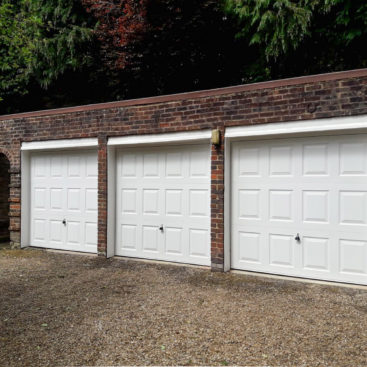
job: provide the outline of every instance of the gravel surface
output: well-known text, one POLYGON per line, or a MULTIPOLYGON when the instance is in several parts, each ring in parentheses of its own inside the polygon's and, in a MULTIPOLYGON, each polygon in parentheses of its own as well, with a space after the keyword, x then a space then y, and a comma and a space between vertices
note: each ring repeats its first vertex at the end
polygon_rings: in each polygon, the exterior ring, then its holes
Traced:
POLYGON ((245 275, 212 273, 206 269, 101 258, 33 250, 0 250, 0 366, 82 366, 157 365, 216 365, 279 366, 367 366, 367 291, 347 288, 269 279, 245 275))

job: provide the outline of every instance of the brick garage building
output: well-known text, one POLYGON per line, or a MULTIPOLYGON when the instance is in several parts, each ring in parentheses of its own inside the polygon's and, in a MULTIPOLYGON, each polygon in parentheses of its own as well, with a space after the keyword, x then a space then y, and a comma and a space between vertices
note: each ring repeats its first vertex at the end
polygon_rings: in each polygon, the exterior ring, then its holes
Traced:
MULTIPOLYGON (((58 247, 56 243, 76 243, 68 249, 79 251, 81 224, 86 251, 97 251, 100 256, 122 255, 210 265, 213 270, 241 269, 363 284, 367 283, 366 187, 367 171, 367 147, 363 133, 367 132, 367 82, 367 69, 275 81, 204 91, 4 116, 0 116, 1 130, 0 154, 10 162, 9 209, 11 243, 16 246, 58 247), (177 167, 179 161, 183 172, 173 173, 170 182, 157 172, 160 187, 154 187, 155 168, 167 173, 172 162, 172 173, 177 167), (62 224, 66 211, 78 212, 84 223, 74 219, 62 224), (179 206, 176 222, 168 217, 168 202, 179 206), (181 243, 177 248, 173 243, 169 257, 163 254, 170 245, 159 237, 161 232, 171 241, 181 243), (211 145, 210 138, 212 129, 220 130, 220 145, 211 145), (141 178, 124 172, 125 168, 143 172, 141 178), (124 237, 130 242, 116 251, 116 244, 124 237), (191 240, 199 249, 184 249, 191 240), (151 222, 142 220, 145 212, 151 215, 151 222), (82 180, 77 172, 82 165, 84 171, 82 180), (133 218, 139 208, 142 212, 138 220, 133 218), (83 155, 89 149, 96 151, 91 156, 83 155), (181 211, 187 210, 184 220, 180 217, 181 211), (94 199, 96 208, 87 207, 94 199), (335 210, 340 212, 338 218, 332 217, 335 210), (201 247, 207 240, 209 248, 201 247), (304 171, 297 171, 299 163, 304 171), (164 200, 166 207, 159 207, 164 200), (137 253, 135 246, 141 247, 137 253)), ((7 203, 2 199, 0 204, 7 210, 7 203)))

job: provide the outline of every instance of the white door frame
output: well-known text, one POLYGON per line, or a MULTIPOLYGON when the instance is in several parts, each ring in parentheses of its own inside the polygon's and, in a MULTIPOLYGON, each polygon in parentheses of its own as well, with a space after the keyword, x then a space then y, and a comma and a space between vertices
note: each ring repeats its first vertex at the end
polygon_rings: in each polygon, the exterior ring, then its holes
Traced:
POLYGON ((82 139, 65 139, 28 142, 23 142, 21 146, 21 249, 30 246, 30 213, 31 191, 31 178, 30 169, 31 155, 33 152, 48 151, 77 150, 95 148, 97 151, 98 143, 98 138, 84 138, 82 139))
POLYGON ((224 185, 225 189, 224 196, 224 271, 230 271, 231 267, 231 166, 232 162, 231 153, 231 144, 233 141, 246 140, 261 140, 269 138, 286 138, 318 135, 335 135, 348 133, 349 134, 367 133, 367 115, 359 115, 354 116, 331 118, 297 121, 251 125, 225 128, 225 140, 224 185))
POLYGON ((108 184, 107 205, 107 258, 115 256, 115 250, 116 210, 116 177, 115 173, 116 169, 116 149, 124 147, 156 146, 163 145, 167 146, 180 144, 181 145, 204 142, 210 144, 211 134, 211 130, 199 130, 201 131, 179 132, 145 135, 134 135, 118 137, 109 137, 107 145, 107 180, 108 184))

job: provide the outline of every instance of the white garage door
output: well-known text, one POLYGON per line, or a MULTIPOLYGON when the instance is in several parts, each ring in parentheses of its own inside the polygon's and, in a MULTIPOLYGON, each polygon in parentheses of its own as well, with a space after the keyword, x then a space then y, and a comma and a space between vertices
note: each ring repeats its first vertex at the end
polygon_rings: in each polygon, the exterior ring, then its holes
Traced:
POLYGON ((117 153, 117 216, 116 251, 117 255, 205 265, 210 265, 210 145, 193 145, 178 147, 156 147, 122 150, 117 153))
POLYGON ((345 136, 296 138, 288 140, 283 139, 251 142, 235 142, 232 147, 232 209, 231 260, 232 268, 302 277, 363 284, 367 284, 367 135, 347 135, 345 136))
POLYGON ((31 246, 87 252, 97 252, 97 180, 98 176, 97 163, 97 153, 88 151, 36 153, 31 156, 31 246))

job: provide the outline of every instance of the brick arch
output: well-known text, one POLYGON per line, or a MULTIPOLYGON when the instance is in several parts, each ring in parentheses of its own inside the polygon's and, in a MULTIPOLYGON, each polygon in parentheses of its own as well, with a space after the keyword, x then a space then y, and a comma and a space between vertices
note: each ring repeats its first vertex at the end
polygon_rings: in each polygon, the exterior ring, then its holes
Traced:
POLYGON ((10 168, 13 168, 15 164, 14 165, 14 161, 12 155, 8 149, 1 147, 0 148, 0 156, 1 154, 5 156, 9 162, 10 168))
POLYGON ((9 204, 10 198, 10 187, 9 189, 10 181, 10 175, 11 161, 9 153, 3 149, 0 148, 0 242, 8 242, 10 239, 10 234, 9 229, 10 221, 9 212, 10 208, 9 204))

